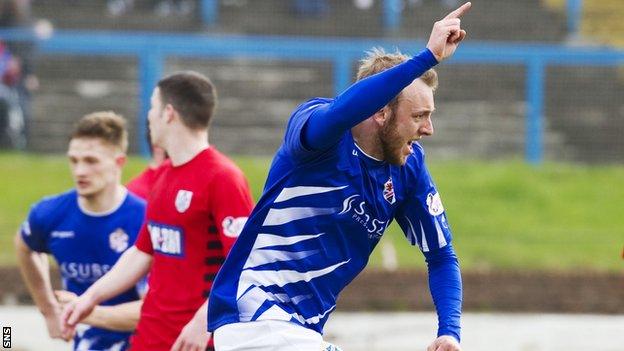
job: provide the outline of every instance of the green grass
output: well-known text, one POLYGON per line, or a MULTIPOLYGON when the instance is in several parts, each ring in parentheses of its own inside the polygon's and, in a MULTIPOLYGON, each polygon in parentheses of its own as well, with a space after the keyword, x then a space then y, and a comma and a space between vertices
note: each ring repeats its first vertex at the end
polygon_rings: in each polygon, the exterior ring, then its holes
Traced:
MULTIPOLYGON (((524 269, 621 271, 624 262, 621 257, 624 240, 624 166, 589 166, 558 164, 548 164, 538 167, 529 166, 520 161, 482 162, 476 161, 430 162, 430 169, 441 193, 454 234, 454 244, 464 269, 524 269)), ((0 153, 0 264, 14 264, 11 237, 26 215, 31 204, 46 194, 58 193, 72 186, 65 159, 61 156, 45 156, 28 154, 0 153)), ((391 240, 395 246, 401 267, 424 268, 422 256, 416 248, 410 247, 397 225, 391 225, 383 240, 391 240)), ((259 198, 266 176, 269 158, 236 157, 235 160, 247 175, 255 198, 259 198)), ((139 173, 146 163, 138 158, 131 158, 125 170, 125 180, 139 173)), ((375 252, 371 259, 373 266, 381 263, 381 252, 375 252)))

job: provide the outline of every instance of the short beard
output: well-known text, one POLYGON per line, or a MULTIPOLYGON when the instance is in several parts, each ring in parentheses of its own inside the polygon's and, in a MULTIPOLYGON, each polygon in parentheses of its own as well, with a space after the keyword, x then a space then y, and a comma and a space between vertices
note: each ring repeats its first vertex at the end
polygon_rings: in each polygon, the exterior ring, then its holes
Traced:
POLYGON ((404 161, 400 151, 402 150, 403 144, 399 132, 394 112, 390 111, 391 115, 379 132, 379 139, 381 146, 384 160, 391 164, 400 166, 404 164, 404 161))

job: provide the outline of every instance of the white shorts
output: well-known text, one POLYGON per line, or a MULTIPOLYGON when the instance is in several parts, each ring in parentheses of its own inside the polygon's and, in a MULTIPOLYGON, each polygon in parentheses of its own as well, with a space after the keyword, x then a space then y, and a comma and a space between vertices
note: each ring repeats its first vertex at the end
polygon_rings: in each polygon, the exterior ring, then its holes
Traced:
POLYGON ((215 347, 216 351, 319 351, 323 350, 340 351, 338 348, 323 341, 321 334, 291 322, 275 320, 266 320, 264 321, 258 321, 227 324, 217 329, 213 334, 215 347))

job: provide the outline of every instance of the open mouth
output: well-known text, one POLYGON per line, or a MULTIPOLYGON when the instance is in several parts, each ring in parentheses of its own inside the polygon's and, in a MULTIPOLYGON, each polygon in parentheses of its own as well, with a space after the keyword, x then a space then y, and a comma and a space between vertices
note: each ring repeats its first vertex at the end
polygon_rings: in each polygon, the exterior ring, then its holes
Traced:
POLYGON ((415 139, 408 140, 406 144, 407 144, 407 145, 410 150, 410 153, 413 149, 413 144, 417 142, 420 138, 413 138, 415 139))

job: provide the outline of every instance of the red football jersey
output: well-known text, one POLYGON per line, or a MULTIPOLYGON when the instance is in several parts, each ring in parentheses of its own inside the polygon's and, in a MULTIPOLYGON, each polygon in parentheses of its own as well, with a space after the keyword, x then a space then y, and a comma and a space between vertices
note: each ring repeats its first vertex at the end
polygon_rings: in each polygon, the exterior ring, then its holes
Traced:
POLYGON ((131 343, 131 350, 170 350, 182 329, 191 319, 208 297, 213 281, 227 254, 234 243, 252 209, 253 205, 248 184, 241 170, 229 159, 211 146, 186 163, 175 167, 169 162, 165 162, 158 170, 157 178, 149 195, 145 221, 135 245, 140 250, 154 256, 149 276, 149 289, 144 301, 138 326, 131 343))
POLYGON ((126 186, 127 189, 134 194, 146 200, 150 192, 157 177, 158 172, 158 168, 147 167, 146 169, 137 176, 129 181, 126 186))

